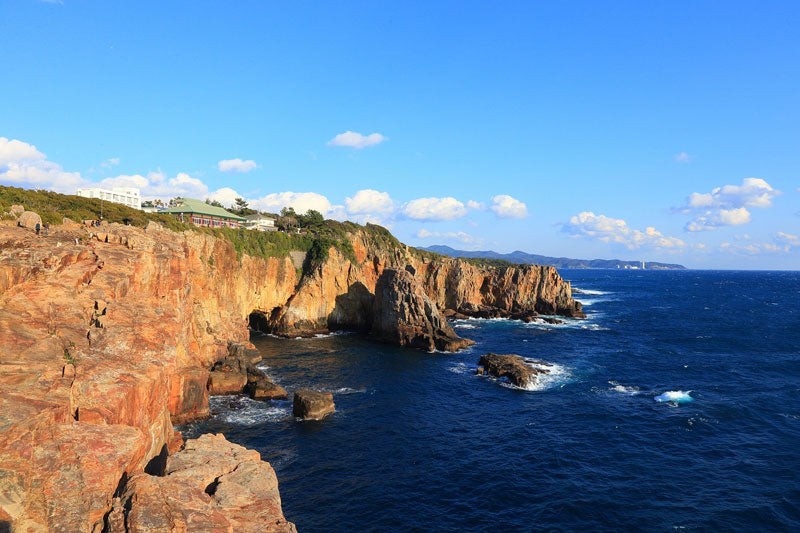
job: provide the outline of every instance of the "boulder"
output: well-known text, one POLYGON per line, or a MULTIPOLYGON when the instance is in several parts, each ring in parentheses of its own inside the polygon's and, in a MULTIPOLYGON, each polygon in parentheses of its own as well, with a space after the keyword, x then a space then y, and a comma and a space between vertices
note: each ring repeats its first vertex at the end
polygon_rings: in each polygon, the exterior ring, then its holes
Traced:
POLYGON ((36 224, 42 225, 42 220, 40 216, 36 213, 31 211, 25 211, 18 217, 18 222, 20 226, 30 229, 35 229, 36 224))
POLYGON ((335 412, 335 407, 333 399, 333 395, 329 392, 323 392, 305 389, 294 392, 293 405, 293 412, 294 416, 306 419, 321 419, 327 415, 335 412))
POLYGON ((21 205, 16 204, 10 206, 10 211, 12 215, 13 215, 17 218, 22 215, 25 211, 24 207, 21 205))
POLYGON ((262 461, 258 452, 228 442, 223 435, 205 434, 198 438, 187 441, 184 448, 167 459, 164 476, 154 476, 141 472, 133 474, 123 485, 106 520, 104 531, 119 533, 175 531, 297 532, 294 525, 283 517, 276 475, 270 464, 262 461))
POLYGON ((478 364, 484 367, 488 374, 499 378, 505 377, 513 384, 521 388, 525 388, 534 381, 539 373, 548 373, 547 369, 535 368, 525 363, 525 361, 520 355, 505 355, 488 353, 481 356, 478 364))
POLYGON ((430 299, 414 276, 406 270, 396 270, 386 269, 376 283, 373 313, 372 335, 381 340, 403 346, 409 346, 428 351, 436 349, 443 351, 456 351, 475 343, 473 341, 459 337, 440 313, 435 303, 430 299))
POLYGON ((208 387, 210 395, 224 395, 241 394, 248 381, 247 374, 243 373, 219 371, 212 371, 209 375, 209 382, 208 387))
POLYGON ((252 381, 247 384, 246 390, 250 397, 255 400, 267 401, 272 400, 284 400, 288 398, 288 394, 286 390, 278 385, 273 383, 265 377, 261 379, 252 381))

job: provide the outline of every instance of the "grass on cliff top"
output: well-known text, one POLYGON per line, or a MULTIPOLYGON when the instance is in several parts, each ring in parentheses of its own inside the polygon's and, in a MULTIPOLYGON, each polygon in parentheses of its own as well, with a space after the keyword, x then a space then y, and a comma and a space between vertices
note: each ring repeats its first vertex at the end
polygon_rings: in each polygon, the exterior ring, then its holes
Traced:
MULTIPOLYGON (((140 227, 144 227, 152 220, 173 231, 191 230, 206 233, 231 242, 239 258, 243 254, 259 257, 285 257, 292 251, 308 252, 306 267, 313 267, 327 260, 330 247, 335 248, 352 262, 356 262, 355 253, 347 234, 362 231, 369 246, 392 252, 403 249, 404 245, 384 227, 369 223, 364 226, 348 221, 325 220, 305 229, 307 233, 264 232, 241 229, 199 227, 181 222, 172 215, 149 213, 111 202, 103 202, 102 209, 103 220, 140 227)), ((101 212, 101 200, 46 191, 0 186, 0 216, 10 211, 10 205, 21 204, 28 210, 36 212, 51 225, 60 224, 65 216, 76 222, 99 219, 101 212)), ((480 266, 506 267, 515 265, 504 260, 469 258, 464 261, 480 266)), ((409 247, 409 253, 421 260, 435 260, 444 257, 437 253, 409 247)))
MULTIPOLYGON (((21 204, 28 210, 38 213, 43 221, 52 225, 61 224, 64 217, 69 218, 79 223, 85 220, 93 220, 100 219, 101 209, 101 200, 86 198, 73 195, 65 195, 49 191, 24 189, 20 188, 0 186, 0 214, 10 211, 10 205, 21 204)), ((181 231, 190 227, 170 215, 148 213, 119 204, 104 201, 102 207, 103 220, 142 227, 146 226, 148 222, 155 221, 174 231, 181 231)))
MULTIPOLYGON (((102 219, 108 222, 144 227, 152 220, 173 231, 192 230, 212 235, 231 242, 240 258, 242 253, 257 257, 285 257, 293 250, 309 252, 309 266, 319 264, 327 259, 330 247, 334 247, 353 262, 357 261, 352 245, 347 236, 348 232, 364 231, 376 245, 393 249, 402 246, 386 229, 376 225, 368 224, 364 227, 354 223, 325 220, 313 227, 305 228, 307 233, 262 232, 242 229, 197 227, 191 224, 182 223, 172 215, 149 213, 111 202, 102 202, 102 219)), ((38 213, 43 221, 52 225, 61 224, 64 216, 80 223, 84 220, 99 220, 101 215, 101 200, 46 191, 0 186, 0 216, 10 212, 10 205, 21 204, 25 209, 38 213)))

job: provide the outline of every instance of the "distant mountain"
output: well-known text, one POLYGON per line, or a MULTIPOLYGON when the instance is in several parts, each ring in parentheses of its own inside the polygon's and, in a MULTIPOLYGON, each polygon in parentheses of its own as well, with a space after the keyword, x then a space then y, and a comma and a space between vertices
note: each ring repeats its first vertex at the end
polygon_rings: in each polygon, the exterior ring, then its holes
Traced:
MULTIPOLYGON (((609 260, 601 259, 588 260, 565 258, 557 258, 517 251, 505 254, 492 251, 473 251, 457 250, 445 245, 434 245, 423 249, 429 251, 453 257, 475 258, 501 260, 521 264, 535 264, 551 266, 558 268, 613 269, 642 269, 642 261, 626 261, 614 259, 609 260)), ((655 270, 686 270, 685 266, 677 264, 671 264, 655 262, 645 262, 645 268, 655 270)))

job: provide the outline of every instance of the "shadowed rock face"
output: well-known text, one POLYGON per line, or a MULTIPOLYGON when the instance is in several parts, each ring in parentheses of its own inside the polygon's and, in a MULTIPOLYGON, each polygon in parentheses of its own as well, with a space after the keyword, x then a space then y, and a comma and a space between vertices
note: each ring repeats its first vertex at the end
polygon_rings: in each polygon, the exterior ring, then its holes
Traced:
POLYGON ((319 420, 336 411, 332 393, 305 389, 295 391, 293 401, 293 412, 294 416, 306 419, 310 419, 319 420))
POLYGON ((430 299, 414 276, 408 270, 385 270, 377 283, 373 309, 372 335, 381 340, 394 344, 430 351, 437 349, 444 351, 454 351, 475 343, 471 340, 459 338, 439 311, 435 303, 430 299))

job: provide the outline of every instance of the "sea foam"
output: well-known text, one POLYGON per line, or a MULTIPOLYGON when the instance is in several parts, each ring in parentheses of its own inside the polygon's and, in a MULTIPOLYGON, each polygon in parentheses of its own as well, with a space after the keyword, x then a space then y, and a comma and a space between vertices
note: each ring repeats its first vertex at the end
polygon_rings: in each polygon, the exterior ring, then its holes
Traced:
POLYGON ((572 288, 577 291, 576 294, 595 295, 605 295, 610 293, 606 291, 596 290, 584 289, 576 288, 572 288))
POLYGON ((555 388, 566 384, 572 376, 571 372, 564 366, 553 363, 548 363, 528 358, 524 358, 525 364, 533 368, 542 371, 537 374, 523 387, 519 387, 504 380, 497 380, 501 385, 508 388, 530 391, 543 391, 555 388))
POLYGON ((610 390, 617 392, 629 395, 636 395, 641 392, 639 387, 633 386, 624 386, 619 384, 615 381, 609 381, 608 383, 614 387, 610 390))
POLYGON ((657 402, 670 402, 675 404, 686 403, 693 401, 693 398, 688 394, 692 391, 682 391, 667 391, 655 397, 654 400, 657 402))
POLYGON ((277 422, 291 417, 291 409, 288 402, 266 402, 254 400, 244 396, 217 396, 210 398, 210 405, 214 420, 219 420, 231 424, 249 426, 260 424, 266 422, 277 422))

